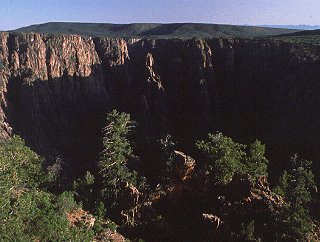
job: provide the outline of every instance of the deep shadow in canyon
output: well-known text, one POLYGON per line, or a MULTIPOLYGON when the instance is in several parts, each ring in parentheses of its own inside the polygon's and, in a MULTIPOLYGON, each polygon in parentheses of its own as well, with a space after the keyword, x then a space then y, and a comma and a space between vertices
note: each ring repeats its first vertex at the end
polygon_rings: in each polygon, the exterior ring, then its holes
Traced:
POLYGON ((288 43, 279 43, 268 40, 219 39, 165 40, 131 40, 99 38, 64 37, 12 34, 2 38, 8 38, 8 61, 2 61, 9 72, 4 96, 7 105, 2 105, 6 122, 13 128, 13 133, 21 135, 36 152, 47 157, 61 156, 69 165, 74 176, 87 170, 99 157, 102 146, 102 129, 105 124, 106 113, 113 109, 130 113, 139 124, 136 134, 137 143, 136 154, 151 160, 153 155, 152 143, 170 132, 177 142, 179 149, 190 155, 197 157, 194 147, 195 141, 203 137, 209 132, 221 131, 226 135, 242 143, 249 143, 259 138, 267 147, 267 155, 271 162, 272 175, 271 181, 279 175, 292 154, 297 153, 305 158, 314 160, 316 165, 319 163, 320 109, 320 65, 318 48, 311 50, 288 43), (45 75, 41 73, 42 69, 35 65, 41 60, 43 54, 45 75), (76 46, 62 54, 64 45, 76 46), (62 72, 61 76, 52 74, 58 70, 62 72), (56 62, 62 63, 60 67, 55 69, 56 62), (80 74, 89 70, 90 74, 80 74), (27 64, 21 65, 24 60, 27 64))

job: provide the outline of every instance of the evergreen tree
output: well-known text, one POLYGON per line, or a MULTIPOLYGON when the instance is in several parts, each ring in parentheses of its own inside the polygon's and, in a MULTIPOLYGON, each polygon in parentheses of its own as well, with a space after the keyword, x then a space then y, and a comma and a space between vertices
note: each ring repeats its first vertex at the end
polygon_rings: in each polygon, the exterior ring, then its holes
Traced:
POLYGON ((133 150, 130 142, 128 138, 129 135, 135 125, 130 119, 130 115, 125 113, 120 113, 113 109, 107 116, 107 125, 104 129, 103 145, 103 149, 99 163, 99 169, 103 182, 102 194, 112 205, 116 205, 119 193, 124 184, 129 183, 135 185, 136 183, 136 173, 127 167, 128 161, 132 155, 133 150))
POLYGON ((244 151, 245 145, 240 144, 235 142, 230 138, 225 136, 221 133, 213 134, 208 134, 208 138, 206 140, 198 141, 195 146, 204 154, 206 161, 206 169, 208 170, 210 178, 215 184, 220 184, 225 185, 229 183, 232 179, 236 172, 243 170, 243 165, 241 162, 245 157, 245 153, 244 151))
POLYGON ((268 175, 267 171, 268 167, 268 161, 265 157, 265 145, 263 145, 260 141, 256 140, 255 142, 249 145, 247 156, 244 163, 244 173, 249 175, 251 180, 259 176, 266 176, 268 175))
POLYGON ((235 174, 248 176, 252 180, 260 176, 267 176, 268 161, 265 157, 265 146, 258 140, 248 146, 241 144, 238 143, 218 132, 215 135, 209 133, 207 139, 196 142, 196 146, 204 156, 206 168, 212 180, 216 184, 226 185, 230 182, 235 174))
POLYGON ((293 240, 298 241, 306 240, 307 236, 312 232, 312 221, 309 213, 308 206, 312 198, 312 190, 315 188, 314 175, 311 168, 312 162, 307 160, 301 159, 296 155, 291 158, 290 169, 284 172, 279 181, 279 186, 275 188, 275 192, 283 196, 287 203, 283 208, 280 215, 281 219, 280 226, 284 234, 293 240))
POLYGON ((300 204, 304 206, 311 201, 312 197, 311 191, 315 188, 314 175, 311 168, 312 162, 307 160, 301 159, 295 154, 291 159, 290 166, 290 170, 284 172, 279 181, 279 186, 275 189, 279 194, 284 196, 287 200, 289 202, 293 204, 300 204))

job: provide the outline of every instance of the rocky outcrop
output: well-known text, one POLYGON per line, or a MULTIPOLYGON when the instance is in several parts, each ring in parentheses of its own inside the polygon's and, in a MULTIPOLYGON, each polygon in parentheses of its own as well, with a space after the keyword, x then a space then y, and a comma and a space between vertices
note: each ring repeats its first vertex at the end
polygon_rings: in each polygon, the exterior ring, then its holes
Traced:
POLYGON ((195 167, 196 163, 194 159, 191 157, 184 154, 183 152, 179 151, 174 151, 175 156, 174 159, 174 163, 175 169, 174 169, 176 177, 177 177, 183 181, 184 181, 191 178, 195 171, 195 167))
POLYGON ((4 33, 1 33, 0 36, 0 138, 7 138, 11 133, 11 128, 8 123, 7 117, 5 113, 6 108, 7 110, 8 104, 5 95, 7 91, 7 86, 9 75, 8 64, 9 66, 8 59, 9 52, 8 49, 7 38, 8 34, 4 33))
POLYGON ((243 203, 244 205, 248 205, 250 203, 255 204, 253 203, 263 205, 271 210, 274 210, 274 208, 278 208, 284 205, 285 203, 284 198, 272 192, 267 181, 267 177, 259 177, 256 183, 251 186, 250 192, 250 196, 243 199, 243 203))
POLYGON ((106 229, 106 230, 102 232, 97 236, 95 238, 93 241, 96 242, 126 242, 127 240, 126 238, 117 232, 110 229, 106 229))
POLYGON ((71 227, 79 226, 82 224, 89 228, 93 228, 96 219, 95 219, 93 215, 89 214, 88 212, 81 209, 76 209, 72 211, 71 211, 66 214, 68 222, 71 227))
POLYGON ((123 39, 116 39, 100 38, 96 38, 95 37, 94 42, 96 46, 96 50, 103 64, 106 69, 116 66, 120 66, 126 64, 130 59, 129 57, 127 44, 125 40, 123 39))
MULTIPOLYGON (((66 216, 70 227, 84 226, 90 229, 91 229, 95 226, 96 218, 92 215, 86 211, 82 209, 76 209, 66 213, 66 216)), ((126 238, 124 237, 114 229, 114 230, 109 229, 111 228, 105 228, 97 234, 93 240, 95 242, 114 242, 125 242, 126 238)), ((109 223, 106 221, 99 221, 99 223, 107 225, 109 223)))

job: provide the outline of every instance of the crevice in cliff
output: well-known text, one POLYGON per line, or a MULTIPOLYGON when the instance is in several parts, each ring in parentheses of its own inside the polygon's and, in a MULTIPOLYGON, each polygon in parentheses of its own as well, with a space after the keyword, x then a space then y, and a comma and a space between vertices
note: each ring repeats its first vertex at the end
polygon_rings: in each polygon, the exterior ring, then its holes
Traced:
POLYGON ((320 116, 318 108, 319 98, 319 61, 306 52, 292 45, 281 45, 267 41, 245 40, 194 39, 190 40, 150 40, 126 41, 122 39, 94 38, 82 38, 75 36, 42 36, 35 34, 7 34, 8 54, 8 78, 6 100, 9 104, 4 111, 14 133, 21 134, 36 151, 47 156, 52 155, 62 155, 73 161, 74 165, 82 163, 84 168, 93 160, 97 159, 101 143, 101 131, 107 111, 115 108, 130 113, 134 119, 140 123, 139 132, 155 139, 168 132, 172 134, 179 143, 179 147, 191 154, 195 140, 201 138, 208 132, 221 131, 242 143, 252 142, 257 138, 266 143, 271 159, 276 161, 273 169, 277 169, 279 161, 295 152, 312 159, 320 156, 316 148, 319 144, 317 137, 320 133, 317 121, 320 116), (146 71, 146 57, 149 52, 155 63, 152 72, 161 79, 162 90, 156 82, 148 82, 148 75, 146 71), (148 114, 143 111, 149 107, 148 114))

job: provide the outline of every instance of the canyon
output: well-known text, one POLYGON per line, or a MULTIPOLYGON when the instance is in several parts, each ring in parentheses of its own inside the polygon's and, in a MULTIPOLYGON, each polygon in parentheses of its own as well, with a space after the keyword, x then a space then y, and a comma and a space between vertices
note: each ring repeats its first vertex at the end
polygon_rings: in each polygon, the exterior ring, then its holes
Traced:
POLYGON ((220 131, 240 142, 247 143, 259 139, 268 146, 267 155, 271 163, 271 169, 280 170, 293 153, 298 153, 308 159, 312 159, 318 167, 320 139, 320 108, 320 72, 319 47, 302 45, 268 39, 220 38, 168 39, 86 37, 75 35, 57 35, 30 33, 12 33, 2 32, 0 38, 0 137, 5 139, 15 134, 22 136, 37 153, 47 157, 63 157, 70 165, 75 173, 85 171, 98 156, 101 149, 101 131, 105 124, 106 112, 116 109, 130 113, 133 119, 139 123, 138 130, 141 144, 140 153, 153 153, 149 141, 158 139, 169 133, 177 140, 180 150, 187 151, 192 155, 194 142, 210 132, 220 131))

